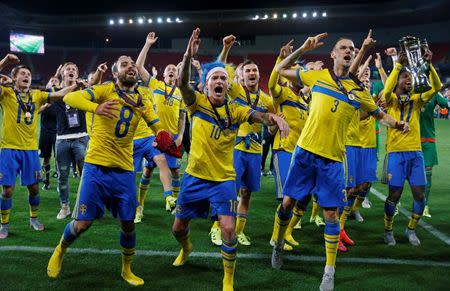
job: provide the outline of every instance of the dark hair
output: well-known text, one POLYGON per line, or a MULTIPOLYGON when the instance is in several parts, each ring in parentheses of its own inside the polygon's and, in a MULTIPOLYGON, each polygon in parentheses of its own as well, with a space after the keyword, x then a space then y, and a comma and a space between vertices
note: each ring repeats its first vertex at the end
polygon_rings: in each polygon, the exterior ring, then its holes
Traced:
POLYGON ((353 39, 346 37, 340 37, 336 42, 333 47, 333 51, 336 47, 337 43, 341 41, 342 40, 349 40, 353 42, 353 39))
POLYGON ((112 74, 113 73, 118 73, 118 63, 119 59, 123 57, 127 57, 132 58, 129 56, 125 55, 121 55, 113 64, 111 67, 112 74))
POLYGON ((242 64, 242 68, 243 68, 247 65, 252 64, 254 64, 258 66, 258 65, 255 61, 249 59, 245 60, 242 64))
POLYGON ((27 69, 30 73, 32 72, 30 67, 25 65, 19 65, 15 67, 11 70, 11 77, 15 77, 18 73, 20 69, 27 69))

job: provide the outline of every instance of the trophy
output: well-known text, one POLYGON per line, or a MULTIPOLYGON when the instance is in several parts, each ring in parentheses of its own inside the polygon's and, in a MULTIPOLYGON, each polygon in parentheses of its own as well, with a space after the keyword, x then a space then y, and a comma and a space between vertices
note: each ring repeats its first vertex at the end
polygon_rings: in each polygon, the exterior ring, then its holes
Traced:
POLYGON ((422 53, 421 49, 424 48, 424 49, 428 47, 426 40, 420 41, 419 38, 414 37, 410 36, 406 36, 399 41, 401 50, 402 50, 406 53, 409 65, 407 70, 412 74, 413 93, 423 93, 432 89, 425 71, 426 72, 427 65, 422 57, 422 53))

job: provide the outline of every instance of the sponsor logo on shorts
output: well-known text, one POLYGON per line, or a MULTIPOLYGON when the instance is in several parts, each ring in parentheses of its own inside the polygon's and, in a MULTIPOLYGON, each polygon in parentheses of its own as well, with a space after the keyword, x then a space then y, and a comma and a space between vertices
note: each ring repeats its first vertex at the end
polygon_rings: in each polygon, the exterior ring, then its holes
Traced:
POLYGON ((177 205, 176 210, 176 211, 179 215, 182 211, 182 209, 181 205, 177 205))
POLYGON ((347 202, 347 193, 345 189, 343 189, 342 192, 344 196, 342 201, 345 202, 347 202))
POLYGON ((388 181, 392 181, 391 180, 393 176, 391 173, 388 173, 388 181))
POLYGON ((4 178, 3 177, 3 173, 0 172, 0 179, 4 178))
POLYGON ((87 210, 87 206, 85 204, 81 204, 80 207, 80 211, 82 215, 86 215, 85 214, 87 210))

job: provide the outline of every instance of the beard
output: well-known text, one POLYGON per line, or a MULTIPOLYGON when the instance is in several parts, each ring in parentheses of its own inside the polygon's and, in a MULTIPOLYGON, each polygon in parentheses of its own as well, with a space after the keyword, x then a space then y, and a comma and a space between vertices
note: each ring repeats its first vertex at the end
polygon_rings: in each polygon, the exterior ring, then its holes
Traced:
POLYGON ((125 86, 130 87, 134 86, 137 82, 137 78, 135 77, 129 78, 128 79, 126 75, 119 76, 119 81, 125 86))

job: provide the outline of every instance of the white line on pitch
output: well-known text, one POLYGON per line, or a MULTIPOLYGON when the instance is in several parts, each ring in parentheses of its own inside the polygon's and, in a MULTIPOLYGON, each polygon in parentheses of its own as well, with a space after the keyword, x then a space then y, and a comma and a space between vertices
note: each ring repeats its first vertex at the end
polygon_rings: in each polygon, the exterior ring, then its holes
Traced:
MULTIPOLYGON (((442 262, 426 260, 411 260, 382 258, 361 258, 363 257, 350 258, 338 257, 337 259, 339 263, 360 264, 391 265, 424 266, 433 267, 450 267, 450 262, 442 262)), ((52 253, 55 248, 45 247, 15 246, 0 246, 0 252, 16 251, 21 252, 46 253, 52 253)), ((91 254, 116 255, 120 254, 120 250, 112 249, 75 248, 69 248, 68 253, 87 254, 91 254)), ((137 250, 137 256, 158 256, 175 258, 178 254, 178 252, 147 250, 137 250)), ((319 256, 307 256, 301 255, 297 256, 289 255, 284 258, 293 261, 316 262, 324 262, 326 258, 319 256)), ((243 259, 265 260, 270 261, 270 254, 254 253, 242 253, 238 255, 238 260, 243 259)), ((192 252, 189 257, 210 258, 215 258, 219 259, 221 257, 220 252, 192 252)))
MULTIPOLYGON (((428 223, 422 220, 420 220, 418 224, 421 226, 430 233, 448 245, 450 245, 450 238, 445 234, 441 232, 428 223)), ((370 190, 371 194, 372 193, 381 200, 385 201, 387 197, 384 194, 372 187, 370 190)), ((402 207, 399 207, 399 212, 409 218, 411 216, 411 212, 402 207)))

